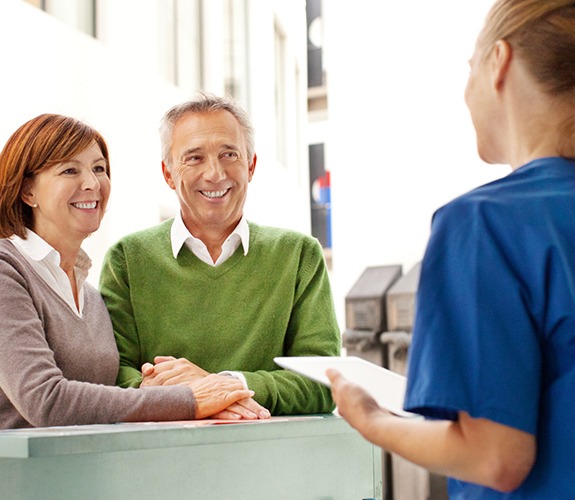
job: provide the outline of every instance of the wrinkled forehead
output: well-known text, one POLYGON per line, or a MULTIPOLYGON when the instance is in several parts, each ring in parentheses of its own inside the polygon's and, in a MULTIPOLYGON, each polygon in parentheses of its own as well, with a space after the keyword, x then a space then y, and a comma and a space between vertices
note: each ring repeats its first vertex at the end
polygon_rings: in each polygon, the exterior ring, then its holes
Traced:
POLYGON ((218 150, 224 147, 233 147, 245 154, 246 148, 246 143, 242 128, 236 118, 230 112, 223 110, 195 113, 189 113, 183 116, 175 123, 173 131, 173 144, 172 155, 178 156, 182 150, 199 149, 206 151, 218 150))

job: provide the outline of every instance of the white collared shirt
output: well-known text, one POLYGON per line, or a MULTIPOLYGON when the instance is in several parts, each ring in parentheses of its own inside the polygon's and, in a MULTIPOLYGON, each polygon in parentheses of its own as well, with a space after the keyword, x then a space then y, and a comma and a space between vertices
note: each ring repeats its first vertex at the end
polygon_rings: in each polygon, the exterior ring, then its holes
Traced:
POLYGON ((222 245, 222 251, 215 263, 209 253, 205 244, 198 238, 194 237, 186 227, 182 219, 180 211, 177 213, 171 228, 171 242, 173 255, 175 259, 184 244, 202 261, 214 267, 221 264, 231 257, 241 244, 245 255, 247 255, 249 248, 249 226, 244 216, 243 216, 238 224, 222 245))
POLYGON ((60 265, 61 255, 52 246, 31 230, 27 228, 27 238, 23 239, 15 235, 9 239, 47 284, 68 304, 75 314, 81 317, 84 305, 84 290, 83 286, 92 264, 91 260, 81 248, 75 264, 75 274, 78 293, 79 310, 76 305, 71 284, 68 277, 60 265))

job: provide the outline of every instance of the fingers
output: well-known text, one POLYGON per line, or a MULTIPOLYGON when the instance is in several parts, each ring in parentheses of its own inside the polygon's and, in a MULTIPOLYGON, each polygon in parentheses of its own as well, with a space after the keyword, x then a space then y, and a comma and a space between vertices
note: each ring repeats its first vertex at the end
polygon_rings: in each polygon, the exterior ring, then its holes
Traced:
POLYGON ((235 413, 244 419, 269 419, 271 416, 270 412, 265 408, 260 405, 252 398, 247 398, 238 401, 230 406, 225 410, 230 411, 235 413))
POLYGON ((220 417, 212 416, 212 418, 236 419, 241 419, 254 420, 258 419, 258 415, 254 413, 238 403, 234 403, 227 408, 221 412, 219 412, 220 417))
POLYGON ((150 363, 144 363, 141 369, 142 375, 147 376, 151 375, 154 371, 154 365, 150 363))
POLYGON ((241 420, 242 418, 240 415, 232 411, 226 410, 222 411, 210 416, 211 419, 226 420, 241 420))
POLYGON ((143 380, 140 386, 151 386, 185 384, 193 389, 196 400, 196 418, 204 418, 211 416, 220 415, 216 418, 233 419, 267 419, 271 417, 270 411, 258 404, 253 398, 254 392, 244 388, 243 383, 236 378, 227 376, 212 374, 184 358, 175 358, 171 356, 155 356, 154 361, 155 365, 148 363, 142 365, 143 380))
POLYGON ((154 363, 157 364, 168 361, 174 361, 177 359, 172 356, 155 356, 154 359, 154 363))
POLYGON ((325 373, 327 377, 332 385, 332 388, 340 383, 345 380, 339 371, 336 370, 332 368, 328 368, 325 373))
POLYGON ((268 419, 271 417, 269 410, 262 406, 258 403, 252 398, 248 398, 239 401, 232 406, 237 406, 239 412, 246 411, 255 416, 249 418, 268 419))
POLYGON ((157 364, 145 363, 142 367, 142 373, 144 377, 143 385, 173 385, 187 383, 209 374, 208 372, 188 360, 184 358, 175 358, 171 356, 156 356, 153 361, 157 364))
POLYGON ((143 378, 140 386, 149 386, 160 385, 154 376, 154 366, 150 363, 146 363, 142 365, 141 371, 143 378))
POLYGON ((342 376, 340 372, 334 369, 330 368, 326 370, 326 374, 331 384, 331 389, 332 395, 337 406, 339 406, 340 391, 343 384, 346 383, 346 379, 342 376))
POLYGON ((272 418, 270 412, 265 408, 261 406, 251 398, 247 398, 231 405, 224 410, 210 416, 211 419, 236 420, 244 419, 252 420, 272 418), (249 408, 257 408, 257 413, 249 408))
POLYGON ((232 377, 229 377, 213 374, 206 376, 188 384, 193 389, 196 401, 196 418, 205 418, 215 414, 226 409, 235 403, 241 400, 253 397, 254 392, 243 388, 242 382, 232 377))

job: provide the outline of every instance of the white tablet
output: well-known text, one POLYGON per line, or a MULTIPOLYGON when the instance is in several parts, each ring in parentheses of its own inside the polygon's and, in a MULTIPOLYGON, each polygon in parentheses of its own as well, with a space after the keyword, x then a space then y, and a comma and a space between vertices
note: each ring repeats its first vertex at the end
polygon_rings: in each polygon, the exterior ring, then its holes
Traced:
POLYGON ((377 402, 381 406, 387 409, 394 414, 405 417, 417 417, 417 415, 403 410, 403 405, 406 386, 406 377, 358 357, 352 356, 333 357, 327 356, 305 356, 303 357, 277 357, 273 360, 283 368, 288 369, 330 387, 330 382, 325 373, 328 368, 336 369, 347 379, 365 389, 377 402))

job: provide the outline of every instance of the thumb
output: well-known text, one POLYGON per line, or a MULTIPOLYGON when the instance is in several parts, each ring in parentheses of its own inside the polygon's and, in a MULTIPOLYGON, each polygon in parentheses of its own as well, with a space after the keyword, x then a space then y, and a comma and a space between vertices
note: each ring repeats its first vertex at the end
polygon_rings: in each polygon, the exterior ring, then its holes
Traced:
POLYGON ((330 381, 330 382, 334 383, 338 381, 342 378, 342 376, 339 371, 336 370, 332 368, 328 368, 326 371, 326 375, 330 381))
POLYGON ((142 375, 147 376, 151 375, 154 371, 154 365, 150 363, 144 363, 141 369, 142 375))

